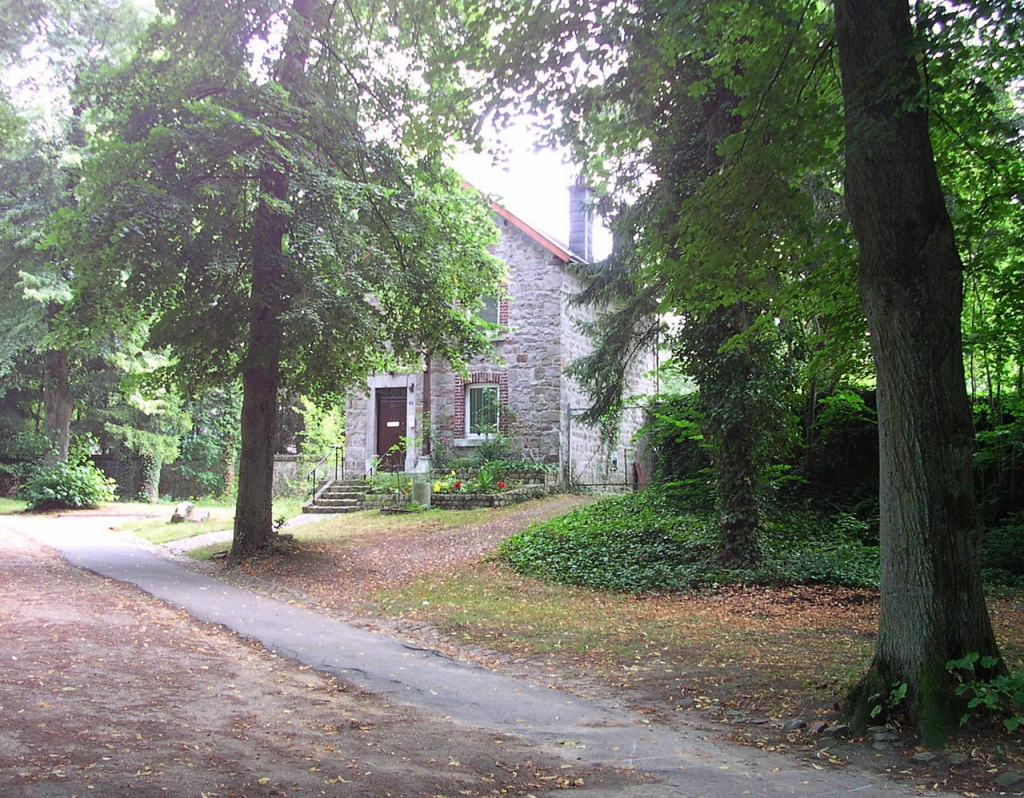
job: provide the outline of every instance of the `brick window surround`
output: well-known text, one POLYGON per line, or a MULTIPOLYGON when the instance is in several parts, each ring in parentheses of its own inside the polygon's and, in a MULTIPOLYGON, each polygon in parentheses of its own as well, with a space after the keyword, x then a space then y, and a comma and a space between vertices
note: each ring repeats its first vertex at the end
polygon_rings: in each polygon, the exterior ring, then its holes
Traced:
MULTIPOLYGON (((475 371, 470 373, 468 380, 459 375, 455 375, 454 417, 453 422, 457 438, 463 438, 467 432, 466 414, 467 410, 467 388, 473 385, 482 384, 498 386, 498 395, 499 407, 507 407, 509 395, 507 373, 502 371, 475 371)), ((499 412, 499 430, 507 433, 507 414, 499 412)))
POLYGON ((502 295, 498 298, 491 297, 490 300, 496 302, 496 323, 501 329, 501 335, 505 332, 509 325, 509 300, 504 292, 507 290, 507 286, 503 285, 501 287, 502 295))

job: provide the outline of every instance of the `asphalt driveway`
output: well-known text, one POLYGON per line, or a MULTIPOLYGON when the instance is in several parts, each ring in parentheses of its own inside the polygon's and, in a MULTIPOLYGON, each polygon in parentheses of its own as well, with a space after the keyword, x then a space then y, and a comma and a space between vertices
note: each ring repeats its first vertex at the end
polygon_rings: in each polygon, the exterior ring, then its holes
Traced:
MULTIPOLYGON (((795 764, 781 756, 709 742, 698 728, 680 731, 662 728, 621 707, 585 699, 448 658, 433 651, 411 647, 398 640, 359 629, 293 605, 251 593, 176 562, 167 552, 110 529, 113 518, 70 516, 66 517, 0 516, 0 527, 54 549, 73 566, 135 587, 202 622, 220 625, 245 640, 256 641, 270 652, 380 697, 392 705, 471 730, 513 739, 536 750, 538 757, 561 759, 566 766, 625 769, 624 779, 610 779, 602 786, 576 786, 571 795, 587 798, 609 795, 732 798, 736 796, 826 796, 852 794, 865 797, 921 794, 886 782, 882 777, 852 770, 818 770, 795 764)), ((393 795, 425 795, 410 783, 407 792, 386 792, 393 795)), ((373 792, 353 792, 341 788, 324 794, 369 795, 373 792)), ((57 795, 61 792, 23 792, 27 795, 57 795)))

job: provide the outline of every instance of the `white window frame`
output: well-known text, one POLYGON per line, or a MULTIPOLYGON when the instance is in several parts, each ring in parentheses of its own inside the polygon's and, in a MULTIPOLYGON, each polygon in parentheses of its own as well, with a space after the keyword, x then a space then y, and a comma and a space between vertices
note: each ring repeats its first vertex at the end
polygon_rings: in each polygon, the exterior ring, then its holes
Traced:
POLYGON ((467 438, 478 440, 490 438, 494 436, 500 428, 501 417, 500 408, 500 387, 498 383, 470 383, 465 386, 465 433, 467 438), (475 391, 493 391, 494 401, 494 429, 490 432, 473 432, 473 403, 471 397, 475 391))

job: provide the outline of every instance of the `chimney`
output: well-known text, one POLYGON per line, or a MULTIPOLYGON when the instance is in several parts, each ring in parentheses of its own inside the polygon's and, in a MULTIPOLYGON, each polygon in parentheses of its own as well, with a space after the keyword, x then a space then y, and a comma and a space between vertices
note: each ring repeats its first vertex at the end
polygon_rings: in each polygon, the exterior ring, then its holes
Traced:
POLYGON ((585 262, 590 263, 593 259, 593 218, 592 193, 581 175, 569 188, 570 204, 569 249, 585 262))

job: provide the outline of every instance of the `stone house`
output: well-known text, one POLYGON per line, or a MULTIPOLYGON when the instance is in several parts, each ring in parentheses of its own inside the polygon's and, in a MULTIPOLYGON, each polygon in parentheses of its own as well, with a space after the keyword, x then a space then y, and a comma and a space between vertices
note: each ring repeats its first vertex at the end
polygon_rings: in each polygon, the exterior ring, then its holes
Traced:
MULTIPOLYGON (((570 307, 570 300, 583 286, 566 266, 592 260, 592 216, 587 188, 577 184, 569 189, 570 240, 568 246, 556 241, 497 204, 492 205, 500 235, 493 252, 508 265, 508 280, 503 298, 488 302, 482 315, 501 326, 491 354, 468 363, 468 377, 460 375, 447 362, 427 361, 416 373, 389 373, 372 376, 365 393, 348 398, 346 412, 345 476, 358 477, 375 469, 429 472, 432 448, 442 446, 457 458, 470 455, 499 429, 525 460, 556 465, 562 480, 567 483, 622 487, 632 484, 636 473, 632 463, 642 461, 634 436, 644 421, 640 407, 626 410, 616 441, 602 446, 600 430, 577 423, 574 419, 589 403, 580 386, 564 372, 567 365, 590 350, 590 342, 573 321, 594 315, 586 308, 570 307)), ((637 396, 654 393, 655 352, 635 368, 629 394, 637 396)))

